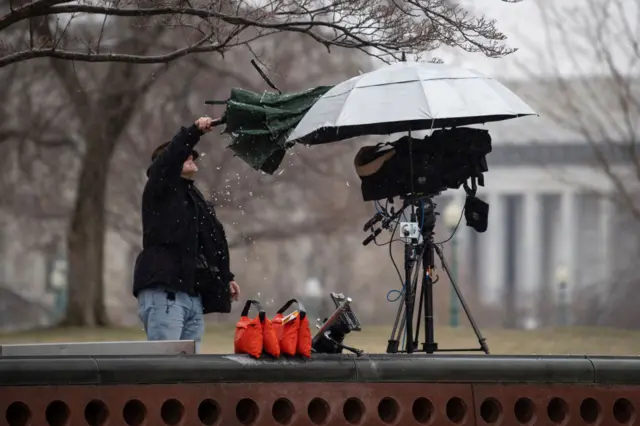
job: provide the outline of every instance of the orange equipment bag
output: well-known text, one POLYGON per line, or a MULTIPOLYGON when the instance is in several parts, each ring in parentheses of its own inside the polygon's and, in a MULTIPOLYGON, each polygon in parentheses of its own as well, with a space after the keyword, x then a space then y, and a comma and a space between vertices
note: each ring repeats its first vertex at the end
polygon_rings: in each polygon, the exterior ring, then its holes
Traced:
POLYGON ((276 332, 273 326, 272 321, 265 317, 262 323, 263 337, 263 348, 266 353, 274 357, 278 358, 281 352, 279 343, 276 332))
POLYGON ((310 326, 306 312, 302 304, 295 299, 291 299, 279 310, 273 320, 273 327, 276 332, 280 346, 281 352, 290 356, 299 355, 307 358, 311 358, 311 350, 312 342, 310 326), (282 315, 294 303, 298 304, 298 310, 286 316, 282 315))
POLYGON ((263 351, 275 357, 279 357, 280 350, 275 331, 270 320, 266 316, 265 312, 259 302, 254 300, 248 300, 241 314, 241 318, 236 325, 236 330, 234 342, 234 349, 237 354, 246 353, 258 359, 263 351), (258 311, 258 315, 254 319, 250 319, 248 315, 251 305, 254 305, 258 311))
POLYGON ((234 342, 234 350, 236 354, 248 354, 255 358, 259 358, 263 349, 263 336, 262 323, 266 317, 266 315, 259 302, 254 300, 247 300, 239 321, 237 321, 234 342), (258 310, 258 315, 252 319, 248 318, 249 309, 254 304, 258 310))

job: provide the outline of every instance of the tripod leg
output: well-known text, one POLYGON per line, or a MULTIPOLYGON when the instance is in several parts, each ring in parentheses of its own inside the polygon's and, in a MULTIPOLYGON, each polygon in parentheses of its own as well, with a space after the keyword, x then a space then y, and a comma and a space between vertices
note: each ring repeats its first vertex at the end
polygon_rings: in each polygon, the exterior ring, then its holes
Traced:
POLYGON ((424 269, 423 274, 423 280, 422 284, 425 291, 424 307, 425 337, 425 341, 423 345, 424 352, 431 354, 438 350, 438 344, 435 342, 433 298, 433 286, 434 284, 432 274, 434 267, 434 245, 431 241, 426 247, 425 251, 423 254, 423 265, 424 269))
POLYGON ((404 304, 402 303, 404 298, 404 294, 403 292, 398 308, 395 320, 389 340, 388 339, 387 353, 397 353, 399 348, 400 337, 404 329, 404 304))
POLYGON ((448 265, 440 248, 436 245, 434 246, 438 256, 440 258, 443 268, 447 274, 451 283, 470 323, 477 337, 482 350, 487 354, 489 354, 489 348, 486 342, 486 338, 483 337, 470 311, 462 294, 452 276, 449 269, 448 265))
MULTIPOLYGON (((400 302, 391 334, 389 341, 388 339, 387 353, 397 353, 400 346, 400 341, 405 332, 406 327, 407 313, 406 309, 408 301, 407 297, 409 289, 411 289, 411 285, 407 285, 407 278, 411 278, 411 271, 413 268, 413 261, 412 251, 407 250, 412 248, 405 244, 405 279, 404 288, 402 292, 400 302)), ((411 342, 411 335, 408 334, 411 328, 407 329, 408 341, 411 342)))
POLYGON ((425 286, 423 281, 422 283, 420 293, 420 297, 418 305, 418 309, 417 316, 418 320, 416 324, 415 336, 414 341, 414 347, 416 348, 418 347, 420 331, 420 327, 421 323, 420 319, 422 315, 422 310, 424 302, 425 294, 425 286))
MULTIPOLYGON (((421 322, 422 310, 424 302, 425 294, 425 287, 424 280, 421 284, 420 297, 418 305, 418 311, 416 317, 416 325, 415 334, 413 340, 413 344, 416 351, 419 343, 420 328, 421 322)), ((417 261, 417 264, 415 270, 415 274, 413 278, 413 285, 417 293, 419 274, 421 269, 422 263, 422 256, 420 256, 417 261)), ((419 252, 423 253, 424 248, 419 252)))
POLYGON ((413 311, 415 299, 415 290, 412 285, 412 274, 414 261, 413 256, 414 249, 410 243, 405 243, 405 298, 406 330, 406 353, 413 353, 413 344, 412 340, 413 334, 413 311))
POLYGON ((434 321, 433 310, 433 281, 430 271, 425 271, 425 276, 423 285, 426 287, 425 310, 425 341, 423 345, 423 350, 427 353, 432 354, 438 350, 438 345, 435 341, 434 321))

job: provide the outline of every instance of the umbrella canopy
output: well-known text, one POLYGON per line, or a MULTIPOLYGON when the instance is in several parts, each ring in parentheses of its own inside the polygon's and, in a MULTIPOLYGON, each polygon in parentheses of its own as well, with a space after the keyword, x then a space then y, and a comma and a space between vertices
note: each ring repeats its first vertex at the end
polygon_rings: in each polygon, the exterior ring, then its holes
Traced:
POLYGON ((288 137, 287 141, 308 144, 321 144, 366 135, 383 135, 401 132, 477 124, 536 114, 526 103, 499 82, 475 71, 441 64, 400 62, 350 79, 333 87, 313 105, 288 137))
POLYGON ((286 138, 291 131, 299 122, 315 102, 332 87, 320 86, 302 92, 283 94, 269 92, 257 93, 241 89, 232 89, 229 99, 224 101, 207 101, 206 104, 225 104, 226 108, 221 123, 227 124, 224 131, 232 136, 232 143, 228 146, 235 154, 255 169, 271 174, 278 168, 285 154, 286 150, 292 146, 294 142, 287 143, 286 138))

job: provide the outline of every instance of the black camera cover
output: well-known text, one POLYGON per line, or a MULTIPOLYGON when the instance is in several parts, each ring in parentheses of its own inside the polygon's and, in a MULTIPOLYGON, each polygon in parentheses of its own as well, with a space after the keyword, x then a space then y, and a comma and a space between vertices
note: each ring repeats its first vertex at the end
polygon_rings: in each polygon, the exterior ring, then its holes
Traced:
POLYGON ((364 201, 380 200, 413 193, 417 196, 435 196, 447 189, 456 189, 471 178, 476 178, 483 187, 483 173, 489 170, 485 156, 491 152, 491 138, 487 130, 470 128, 456 128, 447 130, 438 130, 423 139, 413 139, 407 136, 391 143, 363 147, 355 157, 354 164, 361 181, 361 189, 364 201), (412 173, 411 166, 413 162, 413 187, 411 177, 412 173))

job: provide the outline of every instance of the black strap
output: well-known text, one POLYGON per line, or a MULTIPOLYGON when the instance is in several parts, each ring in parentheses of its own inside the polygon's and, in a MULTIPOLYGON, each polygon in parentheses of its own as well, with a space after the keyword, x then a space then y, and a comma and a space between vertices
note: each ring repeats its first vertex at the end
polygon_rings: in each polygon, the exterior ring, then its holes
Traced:
POLYGON ((477 191, 477 181, 475 177, 471 177, 470 180, 472 184, 472 186, 470 189, 466 181, 463 184, 464 189, 468 196, 470 195, 474 197, 477 191))
POLYGON ((291 299, 285 303, 281 309, 277 311, 278 314, 282 314, 291 307, 292 304, 295 303, 297 304, 299 312, 300 312, 300 319, 304 319, 306 315, 306 311, 303 305, 296 299, 291 299))
POLYGON ((255 306, 258 311, 260 322, 264 322, 266 317, 266 314, 259 301, 253 300, 247 300, 243 309, 241 313, 241 316, 248 316, 249 311, 252 305, 255 306))

